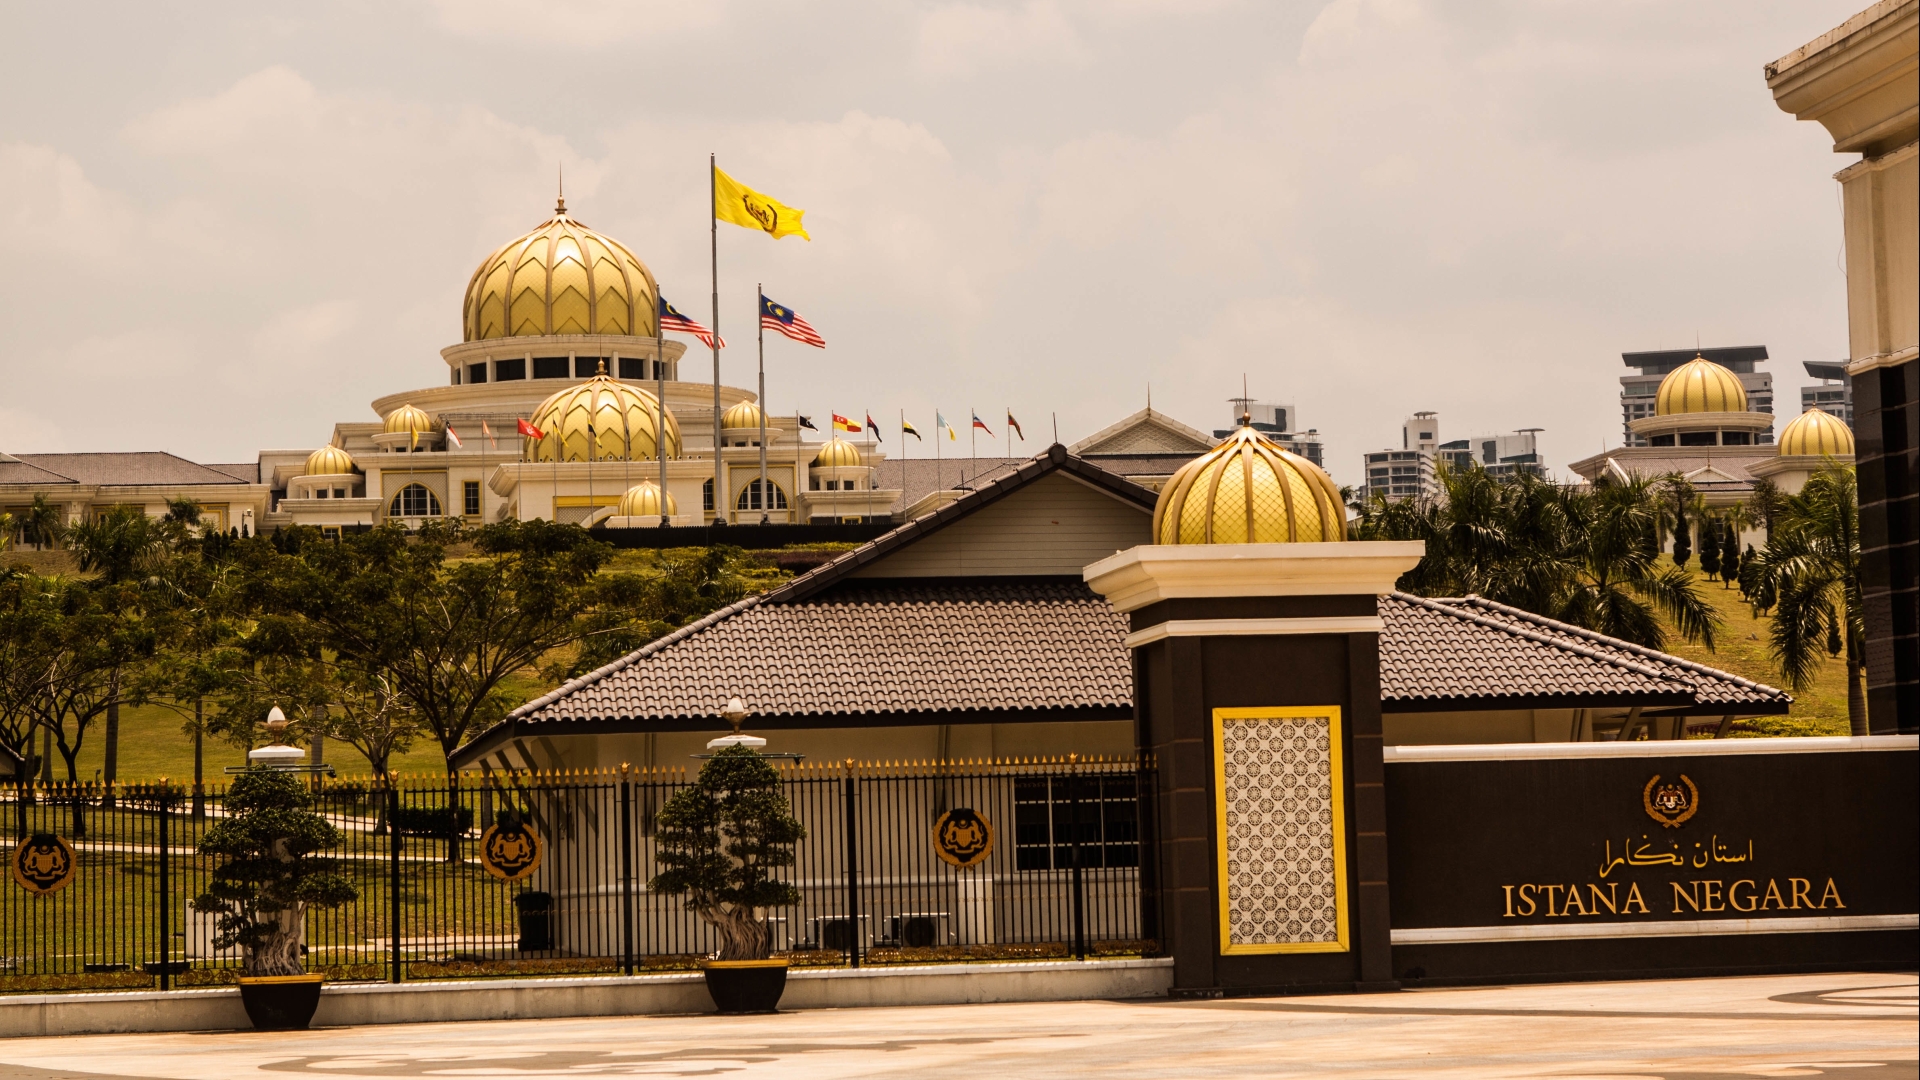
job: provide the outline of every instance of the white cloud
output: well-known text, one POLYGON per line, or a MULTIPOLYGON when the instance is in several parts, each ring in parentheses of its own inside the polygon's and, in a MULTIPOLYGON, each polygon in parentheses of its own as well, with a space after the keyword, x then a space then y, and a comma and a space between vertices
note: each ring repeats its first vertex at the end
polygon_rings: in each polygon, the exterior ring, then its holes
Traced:
POLYGON ((1017 7, 970 3, 943 4, 920 16, 915 53, 920 71, 934 76, 963 76, 1016 64, 1049 64, 1082 65, 1089 60, 1088 48, 1060 5, 1045 0, 1033 0, 1017 7))

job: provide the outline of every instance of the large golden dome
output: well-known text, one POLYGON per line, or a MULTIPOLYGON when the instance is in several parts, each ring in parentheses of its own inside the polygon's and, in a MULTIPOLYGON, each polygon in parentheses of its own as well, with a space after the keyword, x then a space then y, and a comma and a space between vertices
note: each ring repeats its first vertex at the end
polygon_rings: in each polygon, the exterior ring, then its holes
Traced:
POLYGON ((1783 456, 1803 455, 1810 456, 1852 456, 1855 452, 1853 433, 1841 420, 1817 408, 1810 408, 1785 426, 1778 439, 1778 453, 1783 456))
POLYGON ((857 467, 863 464, 859 450, 848 442, 836 436, 823 445, 811 463, 813 467, 823 468, 840 467, 857 467))
POLYGON ((655 431, 664 426, 665 457, 676 458, 683 452, 678 424, 672 412, 663 410, 653 393, 618 381, 604 374, 604 364, 600 375, 551 395, 534 412, 530 421, 546 438, 525 440, 528 461, 564 461, 653 460, 659 455, 655 431))
POLYGON ((1694 359, 1672 371, 1661 382, 1656 395, 1656 416, 1712 412, 1746 412, 1748 407, 1746 393, 1737 375, 1726 368, 1697 355, 1694 359))
MULTIPOLYGON (((616 512, 618 516, 647 518, 663 516, 660 506, 660 490, 653 481, 643 481, 627 490, 621 497, 616 512)), ((666 516, 677 514, 677 502, 669 491, 666 495, 666 516)))
POLYGON ((343 475, 354 473, 356 467, 350 455, 339 447, 329 444, 318 449, 309 456, 305 463, 304 476, 343 475))
POLYGON ((1155 544, 1310 542, 1337 542, 1345 539, 1345 512, 1339 489, 1325 472, 1303 457, 1280 448, 1248 424, 1244 425, 1212 450, 1179 469, 1162 489, 1154 513, 1152 536, 1155 544))
POLYGON ((469 282, 463 310, 463 333, 466 341, 511 337, 568 334, 657 336, 657 284, 646 266, 625 246, 590 229, 568 216, 561 198, 551 220, 503 246, 482 261, 469 282))
POLYGON ((389 434, 423 433, 433 430, 432 419, 426 412, 410 404, 405 404, 383 417, 383 432, 389 434))

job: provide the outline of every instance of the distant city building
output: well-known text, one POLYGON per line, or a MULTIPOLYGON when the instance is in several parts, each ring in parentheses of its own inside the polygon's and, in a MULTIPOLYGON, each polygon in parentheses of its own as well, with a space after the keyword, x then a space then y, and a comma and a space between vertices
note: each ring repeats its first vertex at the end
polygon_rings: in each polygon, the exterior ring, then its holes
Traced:
POLYGON ((1298 413, 1293 405, 1258 401, 1248 398, 1229 399, 1233 409, 1228 429, 1214 429, 1213 435, 1216 439, 1228 437, 1239 423, 1242 413, 1251 416, 1251 424, 1255 429, 1265 433, 1283 448, 1306 458, 1314 464, 1324 469, 1323 442, 1316 429, 1298 430, 1298 413))
POLYGON ((1804 365, 1808 374, 1823 381, 1817 385, 1801 387, 1801 412, 1817 408, 1843 421, 1850 429, 1854 424, 1852 389, 1847 372, 1847 361, 1829 362, 1807 361, 1804 365))
POLYGON ((1363 498, 1370 502, 1377 494, 1392 503, 1410 498, 1429 497, 1437 493, 1435 462, 1440 446, 1437 412, 1421 411, 1403 421, 1402 448, 1385 449, 1365 454, 1363 498))
POLYGON ((1537 448, 1537 434, 1544 429, 1529 428, 1502 435, 1487 435, 1471 439, 1455 440, 1440 444, 1437 459, 1453 470, 1478 465, 1494 477, 1504 479, 1524 473, 1545 477, 1544 463, 1537 448))
MULTIPOLYGON (((1702 357, 1729 370, 1737 376, 1746 395, 1747 407, 1755 412, 1772 414, 1773 393, 1770 373, 1756 371, 1754 365, 1769 358, 1765 346, 1743 346, 1622 353, 1626 366, 1639 369, 1638 375, 1621 376, 1624 446, 1649 446, 1648 437, 1633 430, 1634 421, 1656 415, 1656 394, 1664 377, 1696 357, 1702 357)), ((1770 428, 1755 441, 1770 445, 1773 437, 1770 428)))

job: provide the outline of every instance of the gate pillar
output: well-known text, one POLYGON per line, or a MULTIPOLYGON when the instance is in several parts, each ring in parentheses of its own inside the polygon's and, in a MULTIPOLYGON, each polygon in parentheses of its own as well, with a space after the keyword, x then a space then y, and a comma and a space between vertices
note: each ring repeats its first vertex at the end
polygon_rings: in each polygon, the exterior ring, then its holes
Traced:
POLYGON ((1131 620, 1137 748, 1157 763, 1145 813, 1154 843, 1142 880, 1167 953, 1174 959, 1173 993, 1185 996, 1391 987, 1392 983, 1382 753, 1378 598, 1421 559, 1421 542, 1339 542, 1139 546, 1086 567, 1085 580, 1131 620))

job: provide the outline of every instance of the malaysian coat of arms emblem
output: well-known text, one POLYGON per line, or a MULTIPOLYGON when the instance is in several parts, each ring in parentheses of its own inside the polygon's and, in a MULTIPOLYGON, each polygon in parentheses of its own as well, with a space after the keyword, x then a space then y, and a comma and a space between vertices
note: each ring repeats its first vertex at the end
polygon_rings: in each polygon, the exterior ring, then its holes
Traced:
POLYGON ((522 818, 504 818, 487 829, 481 838, 480 847, 482 866, 494 877, 510 882, 522 880, 538 869, 542 856, 542 845, 538 834, 522 818))
POLYGON ((1665 828, 1677 828, 1697 813, 1700 803, 1700 793, 1694 782, 1686 774, 1680 774, 1678 782, 1663 784, 1661 775, 1655 774, 1643 788, 1643 808, 1650 817, 1665 828))
POLYGON ((994 839, 993 829, 987 818, 970 808, 959 807, 949 810, 940 817, 933 827, 932 838, 935 852, 942 860, 955 867, 964 869, 977 865, 986 859, 993 849, 994 839))
POLYGON ((62 838, 54 834, 38 833, 25 838, 17 845, 10 861, 12 876, 17 883, 34 895, 47 895, 58 891, 73 881, 78 864, 73 848, 62 838))

